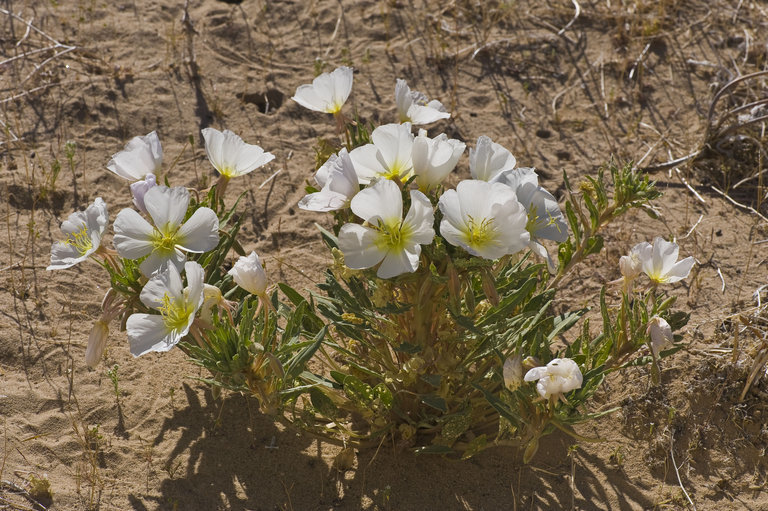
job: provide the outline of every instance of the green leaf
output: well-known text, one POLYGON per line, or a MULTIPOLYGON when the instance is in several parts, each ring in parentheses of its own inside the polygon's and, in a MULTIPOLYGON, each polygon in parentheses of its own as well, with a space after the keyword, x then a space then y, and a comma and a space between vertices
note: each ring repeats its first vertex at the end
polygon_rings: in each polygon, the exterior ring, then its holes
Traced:
POLYGON ((444 398, 441 397, 434 394, 423 394, 419 397, 423 403, 444 413, 447 412, 447 404, 444 398))
POLYGON ((297 376, 304 371, 306 363, 307 363, 321 345, 327 332, 327 326, 324 326, 314 338, 314 342, 304 348, 288 362, 285 371, 285 380, 289 381, 297 376))

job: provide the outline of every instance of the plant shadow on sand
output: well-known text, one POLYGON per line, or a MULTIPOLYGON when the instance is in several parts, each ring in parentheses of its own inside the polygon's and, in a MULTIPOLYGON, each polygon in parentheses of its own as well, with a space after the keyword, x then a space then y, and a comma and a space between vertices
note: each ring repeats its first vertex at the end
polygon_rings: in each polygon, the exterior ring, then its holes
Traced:
POLYGON ((571 438, 558 433, 549 436, 530 465, 523 465, 521 450, 505 447, 491 448, 464 462, 427 455, 414 455, 408 450, 386 445, 358 452, 345 471, 325 462, 331 456, 323 450, 341 450, 279 425, 257 411, 257 403, 235 394, 216 401, 207 388, 202 396, 188 385, 184 385, 188 406, 176 410, 164 422, 154 442, 158 446, 173 430, 182 430, 181 435, 168 457, 165 470, 170 477, 164 477, 157 496, 130 495, 129 500, 134 510, 166 509, 425 509, 437 502, 448 509, 506 509, 516 504, 528 509, 563 509, 575 506, 582 509, 632 509, 653 507, 646 495, 648 488, 640 488, 622 470, 606 465, 605 460, 571 447, 571 438), (467 469, 476 477, 466 478, 467 469))

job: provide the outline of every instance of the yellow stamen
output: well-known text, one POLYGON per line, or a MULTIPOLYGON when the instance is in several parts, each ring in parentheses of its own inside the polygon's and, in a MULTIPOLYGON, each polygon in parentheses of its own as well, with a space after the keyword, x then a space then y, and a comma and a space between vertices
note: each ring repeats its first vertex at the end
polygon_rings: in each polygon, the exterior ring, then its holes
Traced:
POLYGON ((69 234, 65 242, 67 244, 75 247, 80 255, 83 256, 93 248, 93 243, 87 231, 87 227, 84 223, 80 230, 69 234))
POLYGON ((162 299, 162 305, 157 308, 161 315, 166 326, 170 330, 183 330, 188 324, 190 314, 193 312, 192 308, 187 306, 187 302, 183 300, 177 301, 173 300, 166 292, 162 299))
POLYGON ((150 238, 151 241, 155 250, 164 253, 174 253, 176 245, 180 244, 181 238, 178 234, 178 228, 170 231, 166 229, 162 231, 155 229, 150 238))
POLYGON ((479 222, 478 222, 470 216, 467 225, 468 228, 466 233, 465 233, 467 244, 474 247, 482 247, 495 242, 495 237, 496 231, 494 226, 494 222, 492 218, 484 218, 479 222))
POLYGON ((398 251, 403 250, 405 246, 412 234, 412 229, 410 225, 398 220, 394 220, 387 223, 380 223, 378 227, 379 235, 376 240, 377 247, 382 250, 394 250, 398 251))

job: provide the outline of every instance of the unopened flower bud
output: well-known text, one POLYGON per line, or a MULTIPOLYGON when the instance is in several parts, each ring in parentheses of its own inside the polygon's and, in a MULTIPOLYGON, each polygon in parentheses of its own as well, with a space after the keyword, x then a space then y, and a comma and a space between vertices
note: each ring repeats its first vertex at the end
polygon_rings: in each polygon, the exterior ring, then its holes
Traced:
POLYGON ((255 252, 251 252, 249 256, 240 257, 233 267, 229 270, 228 274, 232 276, 236 284, 250 293, 261 297, 265 294, 267 286, 267 277, 259 258, 255 252))
POLYGON ((631 282, 642 272, 642 263, 638 257, 634 253, 629 255, 621 256, 619 260, 619 267, 622 275, 626 281, 631 282))
POLYGON ((674 338, 671 327, 666 320, 658 316, 654 316, 648 323, 647 332, 651 339, 651 348, 655 357, 657 357, 662 350, 672 347, 674 338))
POLYGON ((505 386, 508 390, 513 391, 520 387, 523 380, 523 371, 522 358, 520 354, 514 355, 514 357, 506 359, 503 366, 503 377, 505 386))
POLYGON ((138 181, 131 184, 130 187, 133 198, 134 205, 143 213, 147 213, 147 211, 144 202, 144 196, 149 190, 157 185, 155 176, 151 173, 146 175, 145 180, 138 181))
POLYGON ((109 328, 107 323, 99 319, 93 326, 91 330, 85 355, 86 364, 91 368, 95 367, 101 359, 107 342, 109 332, 109 328))
POLYGON ((200 318, 208 324, 212 323, 214 307, 218 307, 223 301, 223 297, 219 288, 209 284, 204 284, 203 295, 203 303, 200 309, 200 318))

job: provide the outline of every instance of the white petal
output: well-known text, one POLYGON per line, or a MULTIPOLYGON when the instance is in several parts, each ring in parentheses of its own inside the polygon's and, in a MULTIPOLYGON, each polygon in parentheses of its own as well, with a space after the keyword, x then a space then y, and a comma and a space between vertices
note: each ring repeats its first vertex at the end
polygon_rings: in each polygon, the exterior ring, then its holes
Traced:
POLYGON ((218 228, 219 230, 219 221, 215 213, 210 208, 204 207, 199 207, 192 215, 178 230, 178 235, 180 239, 178 246, 184 250, 191 252, 202 253, 213 249, 218 245, 219 239, 218 228))
POLYGON ((150 224, 134 210, 130 209, 123 209, 117 216, 113 226, 115 233, 113 240, 114 245, 120 257, 131 259, 138 259, 150 253, 153 248, 152 242, 150 240, 154 230, 150 224))
POLYGON ((687 278, 695 262, 694 257, 688 257, 674 264, 666 274, 666 282, 671 283, 687 278))
POLYGON ((450 113, 440 110, 436 108, 424 105, 411 105, 408 111, 408 117, 412 123, 412 124, 417 125, 430 124, 442 119, 446 119, 450 117, 450 113))
POLYGON ((385 257, 387 253, 376 246, 376 241, 379 235, 378 231, 356 224, 349 223, 342 226, 338 235, 339 247, 345 258, 345 264, 349 267, 355 269, 361 269, 373 267, 377 264, 385 257))
POLYGON ((228 177, 234 177, 246 174, 274 159, 274 155, 265 151, 259 146, 245 143, 240 136, 228 130, 221 132, 212 128, 204 128, 203 133, 206 144, 206 152, 213 167, 221 174, 228 177))
POLYGON ((298 203, 298 207, 304 210, 320 212, 326 212, 339 210, 347 206, 349 201, 345 195, 328 190, 321 190, 321 191, 306 195, 298 203))
POLYGON ((390 250, 386 255, 377 271, 377 277, 386 279, 394 277, 404 273, 413 273, 418 267, 421 250, 421 246, 416 244, 401 251, 390 250))
POLYGON ((395 89, 395 98, 399 122, 405 122, 409 121, 408 114, 412 101, 410 95, 410 89, 404 79, 397 79, 395 89))
POLYGON ((106 167, 114 173, 126 179, 133 181, 138 181, 144 178, 148 173, 155 173, 162 163, 163 154, 159 139, 155 131, 147 135, 135 137, 129 141, 124 150, 114 155, 106 167))
POLYGON ((354 149, 349 153, 352 163, 360 184, 367 185, 374 179, 379 176, 386 173, 387 169, 381 164, 378 158, 379 151, 374 144, 367 144, 354 149))
POLYGON ((504 147, 494 142, 488 136, 480 136, 474 150, 470 149, 470 171, 473 178, 485 181, 491 181, 500 174, 513 169, 516 164, 516 160, 512 154, 504 147))
POLYGON ((199 263, 190 261, 185 263, 185 272, 187 279, 187 287, 184 293, 184 299, 194 312, 192 314, 193 317, 196 311, 200 308, 204 299, 204 289, 205 285, 204 280, 205 277, 203 268, 199 263))
POLYGON ((528 382, 540 379, 545 377, 549 375, 549 369, 545 366, 541 366, 539 367, 535 367, 529 370, 524 377, 524 381, 528 382))
POLYGON ((95 231, 99 233, 99 240, 107 228, 109 221, 108 211, 106 204, 101 197, 95 199, 94 203, 87 208, 85 212, 86 216, 86 222, 89 232, 95 231))
POLYGON ((130 316, 126 323, 126 330, 130 343, 130 352, 134 357, 138 357, 152 351, 159 352, 164 352, 168 351, 179 342, 182 336, 178 333, 169 331, 164 322, 162 316, 138 313, 130 316))
POLYGON ((201 130, 204 140, 206 153, 211 164, 217 171, 222 167, 223 161, 223 148, 224 136, 222 132, 213 128, 208 127, 201 130))
POLYGON ((341 107, 346 101, 350 95, 353 83, 353 69, 346 66, 341 66, 333 71, 331 74, 333 92, 332 96, 335 109, 340 110, 341 107))
POLYGON ((667 241, 661 237, 657 236, 654 240, 653 245, 653 264, 655 269, 660 269, 662 275, 666 275, 676 263, 678 258, 679 248, 676 243, 667 241))
POLYGON ((167 271, 172 265, 179 273, 183 267, 186 257, 185 253, 177 248, 171 253, 156 251, 151 252, 147 258, 141 263, 139 268, 143 275, 150 277, 157 273, 167 271))
POLYGON ((67 243, 61 241, 52 245, 51 254, 51 263, 45 270, 52 270, 65 269, 71 267, 88 258, 90 254, 89 252, 82 256, 77 248, 67 243))
POLYGON ((402 197, 400 189, 393 181, 387 180, 380 180, 372 186, 361 191, 353 198, 350 204, 352 210, 356 215, 365 220, 374 223, 379 219, 383 220, 385 223, 402 220, 402 197))
POLYGON ((307 109, 320 112, 327 112, 328 106, 328 102, 320 97, 316 91, 313 85, 307 84, 298 86, 294 96, 291 99, 307 109))
POLYGON ((156 186, 148 191, 144 198, 145 206, 154 223, 158 230, 164 233, 175 230, 182 222, 186 214, 189 202, 189 191, 184 187, 177 187, 169 188, 165 186, 156 186))
POLYGON ((258 255, 254 251, 246 257, 241 256, 227 274, 232 276, 236 284, 250 293, 256 295, 263 295, 267 287, 267 277, 258 255))
POLYGON ((404 226, 409 226, 413 231, 411 240, 417 244, 428 244, 432 242, 435 233, 433 228, 434 218, 434 213, 432 205, 429 199, 421 191, 410 190, 411 203, 411 207, 403 222, 404 226))
POLYGON ((388 124, 377 127, 371 134, 371 140, 378 150, 377 158, 383 165, 386 169, 386 174, 392 174, 397 173, 401 178, 407 175, 412 169, 411 155, 413 142, 413 136, 411 132, 411 124, 406 122, 402 124, 388 124))

